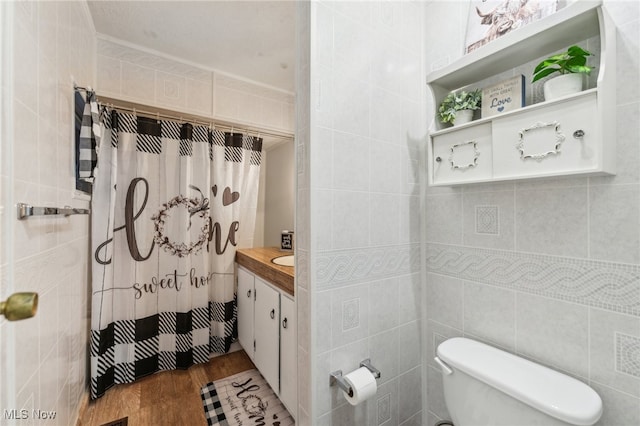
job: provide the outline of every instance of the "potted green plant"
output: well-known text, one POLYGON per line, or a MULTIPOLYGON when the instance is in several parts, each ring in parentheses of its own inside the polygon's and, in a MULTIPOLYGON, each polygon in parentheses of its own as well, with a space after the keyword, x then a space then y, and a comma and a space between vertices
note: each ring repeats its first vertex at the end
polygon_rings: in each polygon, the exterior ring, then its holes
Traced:
POLYGON ((583 90, 583 76, 590 74, 592 67, 586 65, 587 57, 593 55, 589 52, 574 44, 565 52, 551 56, 538 64, 534 70, 533 75, 532 83, 537 81, 554 73, 558 72, 560 75, 546 81, 543 87, 545 100, 550 100, 570 94, 579 92, 583 90))
POLYGON ((438 110, 441 122, 446 123, 452 123, 454 126, 457 125, 466 123, 472 120, 473 112, 481 107, 481 102, 482 94, 480 88, 469 92, 463 90, 456 92, 450 92, 443 100, 438 110))

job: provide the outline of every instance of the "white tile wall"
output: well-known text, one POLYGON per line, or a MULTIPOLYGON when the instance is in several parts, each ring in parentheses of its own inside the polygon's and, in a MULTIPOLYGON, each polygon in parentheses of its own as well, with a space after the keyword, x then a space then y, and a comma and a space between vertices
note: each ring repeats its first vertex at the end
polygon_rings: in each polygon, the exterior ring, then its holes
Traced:
POLYGON ((422 394, 421 354, 422 342, 420 261, 419 176, 418 161, 426 130, 422 111, 425 97, 421 58, 422 5, 405 2, 328 2, 312 2, 304 19, 310 19, 310 31, 313 36, 301 49, 310 48, 309 71, 297 83, 299 132, 309 132, 300 150, 305 153, 304 172, 299 174, 298 187, 309 183, 310 195, 298 199, 298 225, 311 222, 311 235, 304 248, 310 252, 309 296, 312 300, 310 328, 313 332, 310 355, 314 371, 310 412, 312 425, 379 425, 421 424, 422 394), (376 397, 356 407, 350 406, 336 389, 328 386, 328 374, 334 370, 352 371, 367 356, 382 373, 376 397), (310 113, 308 124, 301 118, 310 113))
POLYGON ((590 256, 600 259, 636 264, 640 263, 640 228, 637 221, 640 216, 640 185, 634 184, 627 185, 602 185, 590 187, 589 196, 589 238, 590 256))
MULTIPOLYGON (((88 216, 49 218, 36 217, 23 221, 17 221, 13 207, 17 202, 26 202, 34 205, 88 207, 88 202, 73 198, 74 185, 72 120, 73 78, 80 85, 92 85, 94 81, 96 59, 95 46, 95 32, 86 4, 82 2, 24 2, 2 3, 4 57, 2 78, 4 114, 8 119, 4 122, 2 148, 2 240, 7 250, 3 252, 3 280, 0 292, 2 300, 14 291, 36 291, 41 296, 37 316, 24 322, 0 322, 0 356, 3 360, 1 406, 5 409, 37 409, 56 412, 55 424, 74 424, 86 384, 86 366, 88 270, 88 216)), ((29 424, 41 424, 33 419, 29 424)))
POLYGON ((295 120, 296 124, 295 150, 296 164, 296 215, 295 219, 296 245, 296 295, 298 326, 298 398, 297 423, 303 426, 313 425, 321 407, 312 403, 317 392, 317 385, 322 380, 316 376, 317 361, 312 351, 317 347, 329 347, 331 336, 330 327, 316 328, 311 327, 314 312, 318 312, 317 306, 324 306, 325 315, 322 319, 330 322, 330 294, 326 293, 322 296, 311 299, 312 284, 311 279, 314 270, 311 265, 310 238, 312 232, 310 212, 310 177, 309 173, 310 157, 309 142, 311 105, 309 85, 310 77, 310 64, 311 24, 310 2, 296 2, 296 66, 295 70, 296 86, 295 120), (305 323, 300 322, 304 317, 305 323))
POLYGON ((587 257, 588 251, 588 218, 586 214, 588 205, 588 191, 586 186, 577 187, 535 190, 518 190, 516 194, 516 251, 542 253, 575 257, 587 257))
POLYGON ((523 294, 517 294, 516 299, 517 308, 516 317, 516 347, 518 353, 541 361, 547 364, 584 378, 588 377, 589 360, 588 355, 588 307, 577 305, 555 300, 549 300, 539 296, 523 294))
POLYGON ((254 126, 290 132, 294 130, 293 94, 252 82, 247 81, 212 70, 203 69, 154 52, 116 40, 101 36, 98 40, 98 69, 96 89, 100 95, 153 106, 168 108, 175 111, 195 114, 249 126, 254 126))
MULTIPOLYGON (((598 425, 632 426, 640 421, 640 383, 635 375, 636 365, 630 358, 620 369, 621 356, 630 357, 623 345, 616 345, 616 335, 625 334, 628 346, 639 337, 639 311, 634 308, 640 301, 640 167, 640 128, 634 119, 640 108, 640 7, 637 1, 604 0, 604 5, 618 27, 617 46, 617 122, 617 175, 608 177, 565 178, 425 189, 426 217, 428 316, 426 335, 428 375, 428 424, 448 416, 443 400, 440 370, 431 359, 439 342, 451 337, 465 335, 522 355, 580 378, 590 384, 604 400, 604 414, 598 425), (475 206, 499 206, 499 235, 475 233, 475 206), (449 303, 448 310, 439 303, 449 303)), ((425 45, 426 70, 437 69, 461 56, 469 2, 429 1, 425 8, 426 40, 439 40, 425 45)), ((589 46, 599 49, 595 40, 588 40, 589 46)))
POLYGON ((515 333, 516 319, 515 314, 516 304, 515 291, 502 289, 488 285, 464 282, 464 297, 463 301, 464 309, 464 321, 463 326, 466 333, 485 339, 510 350, 515 350, 515 333))

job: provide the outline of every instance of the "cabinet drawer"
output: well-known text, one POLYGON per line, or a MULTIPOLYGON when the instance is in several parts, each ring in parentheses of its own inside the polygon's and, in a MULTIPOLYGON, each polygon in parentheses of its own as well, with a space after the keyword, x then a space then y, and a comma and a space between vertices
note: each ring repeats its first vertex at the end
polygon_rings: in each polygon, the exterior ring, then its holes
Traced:
POLYGON ((433 151, 432 168, 433 184, 457 183, 490 179, 492 175, 491 123, 484 123, 433 137, 433 151))
POLYGON ((537 110, 535 114, 515 114, 493 121, 494 178, 530 177, 588 172, 596 170, 599 166, 601 154, 598 147, 597 108, 596 93, 571 99, 563 102, 554 103, 537 110))

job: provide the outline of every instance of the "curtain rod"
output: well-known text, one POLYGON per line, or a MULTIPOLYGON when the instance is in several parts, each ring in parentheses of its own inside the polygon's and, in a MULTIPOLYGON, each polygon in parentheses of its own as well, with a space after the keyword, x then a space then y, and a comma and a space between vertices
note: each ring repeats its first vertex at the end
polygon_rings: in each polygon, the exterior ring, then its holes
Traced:
MULTIPOLYGON (((147 105, 130 102, 114 98, 105 97, 96 94, 99 103, 121 111, 133 113, 150 118, 162 119, 184 123, 188 122, 212 127, 219 130, 238 131, 236 132, 287 140, 292 140, 295 136, 289 133, 263 129, 242 125, 238 125, 228 122, 187 113, 183 114, 175 111, 158 108, 147 105)), ((83 89, 79 87, 76 89, 83 89)))

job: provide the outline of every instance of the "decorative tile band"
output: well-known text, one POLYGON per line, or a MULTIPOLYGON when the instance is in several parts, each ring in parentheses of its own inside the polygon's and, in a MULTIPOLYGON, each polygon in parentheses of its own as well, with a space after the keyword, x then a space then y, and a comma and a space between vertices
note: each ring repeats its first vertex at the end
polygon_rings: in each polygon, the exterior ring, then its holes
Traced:
POLYGON ((615 333, 616 370, 622 373, 628 374, 636 377, 640 377, 640 338, 620 333, 615 333))
POLYGON ((631 265, 581 259, 576 259, 544 255, 436 244, 427 244, 426 267, 428 271, 476 282, 487 283, 511 289, 568 301, 633 315, 640 316, 640 265, 631 265))
POLYGON ((420 244, 393 246, 347 250, 337 250, 318 253, 316 264, 316 282, 318 291, 338 287, 346 283, 352 284, 360 282, 371 281, 418 272, 420 268, 420 244))

